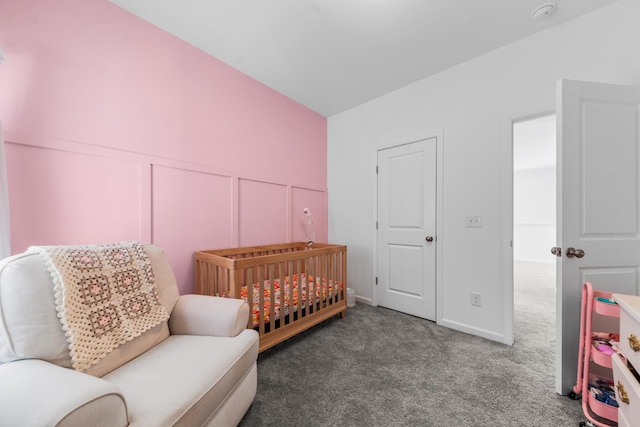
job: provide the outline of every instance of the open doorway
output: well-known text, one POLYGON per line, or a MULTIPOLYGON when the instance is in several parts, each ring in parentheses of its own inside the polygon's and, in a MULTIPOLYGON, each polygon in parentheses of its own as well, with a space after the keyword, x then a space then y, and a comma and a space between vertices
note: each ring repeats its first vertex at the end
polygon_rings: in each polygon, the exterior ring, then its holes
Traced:
POLYGON ((555 293, 556 281, 556 267, 555 258, 550 252, 556 241, 556 114, 545 115, 513 122, 513 270, 514 292, 514 338, 517 343, 545 353, 539 355, 548 359, 552 364, 555 352, 552 343, 555 337, 556 313, 555 293))

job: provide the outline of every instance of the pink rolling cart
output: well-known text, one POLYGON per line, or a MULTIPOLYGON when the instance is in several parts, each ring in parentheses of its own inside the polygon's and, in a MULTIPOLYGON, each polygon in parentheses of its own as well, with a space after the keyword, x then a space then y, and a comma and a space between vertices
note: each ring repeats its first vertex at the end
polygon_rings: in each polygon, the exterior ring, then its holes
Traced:
POLYGON ((597 313, 604 316, 615 318, 619 318, 620 312, 619 306, 611 299, 612 293, 593 291, 591 283, 585 282, 583 286, 580 325, 580 339, 578 361, 577 382, 569 396, 576 400, 582 398, 583 411, 588 421, 580 423, 580 426, 607 426, 616 425, 618 418, 618 411, 615 401, 611 355, 614 351, 615 343, 619 341, 619 332, 602 332, 593 330, 593 314, 597 313), (599 375, 592 372, 597 365, 599 375))

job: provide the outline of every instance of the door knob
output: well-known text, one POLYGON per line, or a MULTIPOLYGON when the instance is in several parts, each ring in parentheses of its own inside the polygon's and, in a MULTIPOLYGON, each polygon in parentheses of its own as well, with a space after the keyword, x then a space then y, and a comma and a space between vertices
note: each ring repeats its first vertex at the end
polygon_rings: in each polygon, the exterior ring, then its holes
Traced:
POLYGON ((432 242, 434 240, 432 236, 427 236, 426 239, 427 242, 432 242))
POLYGON ((580 258, 584 257, 585 253, 582 249, 576 249, 572 247, 568 247, 566 251, 566 254, 568 258, 574 258, 572 257, 580 258))
POLYGON ((558 256, 556 257, 561 257, 562 253, 562 251, 560 247, 553 247, 552 246, 551 251, 552 254, 558 256))

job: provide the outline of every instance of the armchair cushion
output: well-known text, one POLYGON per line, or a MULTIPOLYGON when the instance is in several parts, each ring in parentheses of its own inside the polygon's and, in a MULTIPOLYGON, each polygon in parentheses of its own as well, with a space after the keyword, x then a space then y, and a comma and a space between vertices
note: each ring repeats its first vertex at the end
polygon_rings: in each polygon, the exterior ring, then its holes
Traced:
MULTIPOLYGON (((255 364, 258 352, 258 340, 255 331, 247 329, 234 338, 187 335, 173 335, 135 359, 106 375, 102 378, 116 385, 126 397, 129 410, 129 422, 133 425, 148 426, 175 425, 196 426, 204 425, 211 414, 215 414, 226 398, 251 370, 255 364)), ((252 378, 253 385, 253 394, 243 396, 247 407, 254 398, 257 378, 252 378)))
POLYGON ((0 264, 0 363, 23 359, 41 359, 65 367, 70 367, 71 363, 65 335, 57 316, 53 286, 51 277, 41 257, 34 253, 23 253, 3 260, 0 264), (44 341, 42 337, 49 337, 44 341))
POLYGON ((101 379, 39 360, 22 360, 0 365, 0 385, 11 385, 11 387, 0 386, 0 425, 13 426, 37 426, 54 425, 58 427, 85 426, 107 426, 114 427, 127 425, 127 407, 121 391, 113 384, 101 379))
POLYGON ((179 299, 173 310, 169 323, 170 330, 172 335, 207 335, 223 337, 234 337, 247 328, 247 320, 249 316, 249 304, 243 300, 201 295, 183 295, 179 299))
MULTIPOLYGON (((41 256, 36 253, 28 252, 4 259, 0 265, 0 363, 24 359, 42 359, 66 368, 71 366, 67 339, 57 315, 53 280, 41 256), (43 335, 49 339, 43 340, 43 335)), ((165 321, 133 340, 121 345, 101 360, 84 371, 95 376, 102 376, 157 344, 169 336, 168 323, 165 321)), ((155 245, 144 245, 154 272, 159 301, 170 314, 179 296, 175 277, 162 248, 155 245)))

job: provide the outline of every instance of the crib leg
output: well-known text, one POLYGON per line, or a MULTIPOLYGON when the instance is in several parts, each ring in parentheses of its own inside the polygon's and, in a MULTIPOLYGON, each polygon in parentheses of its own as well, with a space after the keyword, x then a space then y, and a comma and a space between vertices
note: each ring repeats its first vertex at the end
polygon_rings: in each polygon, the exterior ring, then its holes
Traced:
POLYGON ((343 311, 339 313, 341 319, 344 319, 346 316, 346 311, 343 311))

